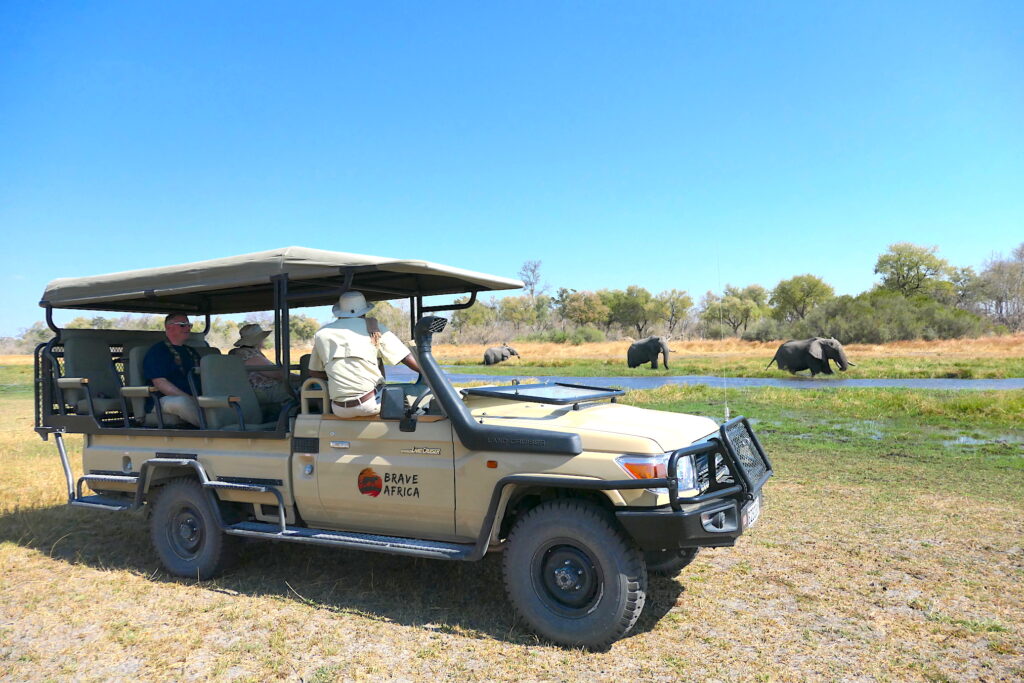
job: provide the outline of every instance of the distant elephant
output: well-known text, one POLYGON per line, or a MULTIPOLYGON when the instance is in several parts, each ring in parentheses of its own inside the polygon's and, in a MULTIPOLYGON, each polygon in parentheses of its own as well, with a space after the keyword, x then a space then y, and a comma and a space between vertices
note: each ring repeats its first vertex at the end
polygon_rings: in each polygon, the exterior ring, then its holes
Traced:
POLYGON ((486 365, 493 365, 508 360, 513 356, 520 357, 516 350, 506 344, 499 347, 490 347, 485 352, 483 362, 486 365))
POLYGON ((849 362, 842 346, 836 339, 816 337, 804 340, 791 340, 784 343, 780 346, 766 368, 770 367, 772 362, 776 362, 779 369, 787 370, 792 374, 800 370, 810 369, 812 376, 819 373, 833 374, 829 361, 834 361, 842 372, 855 363, 849 362))
POLYGON ((667 340, 662 337, 652 336, 633 342, 629 347, 627 354, 628 367, 635 368, 647 362, 651 362, 651 369, 658 369, 658 355, 663 354, 664 368, 669 369, 669 357, 670 351, 667 340))

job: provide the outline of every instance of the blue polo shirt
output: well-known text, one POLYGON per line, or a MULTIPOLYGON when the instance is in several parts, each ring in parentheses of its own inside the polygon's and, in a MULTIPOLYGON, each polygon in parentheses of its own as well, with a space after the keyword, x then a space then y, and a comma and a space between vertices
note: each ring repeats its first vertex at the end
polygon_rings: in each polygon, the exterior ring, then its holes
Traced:
MULTIPOLYGON (((143 365, 143 372, 145 380, 150 384, 154 378, 165 378, 178 388, 187 394, 192 394, 186 374, 192 372, 193 368, 199 366, 199 357, 197 352, 190 347, 185 345, 173 347, 182 361, 180 366, 166 343, 161 341, 150 348, 145 355, 143 365)), ((193 378, 197 391, 201 392, 200 378, 195 374, 193 378)))

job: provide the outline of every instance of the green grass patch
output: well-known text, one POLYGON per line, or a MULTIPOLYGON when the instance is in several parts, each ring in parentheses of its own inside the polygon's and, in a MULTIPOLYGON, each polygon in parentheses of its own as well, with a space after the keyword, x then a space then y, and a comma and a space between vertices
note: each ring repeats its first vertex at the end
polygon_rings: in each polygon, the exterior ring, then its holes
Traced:
POLYGON ((32 393, 33 377, 33 366, 28 364, 20 364, 18 365, 0 365, 0 395, 7 395, 27 393, 32 393))

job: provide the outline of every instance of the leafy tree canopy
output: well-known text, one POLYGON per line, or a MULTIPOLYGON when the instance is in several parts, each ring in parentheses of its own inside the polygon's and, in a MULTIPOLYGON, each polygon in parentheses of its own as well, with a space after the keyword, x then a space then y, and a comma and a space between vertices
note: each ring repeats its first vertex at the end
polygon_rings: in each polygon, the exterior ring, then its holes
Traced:
POLYGON ((771 293, 770 301, 773 316, 779 320, 790 322, 804 319, 812 308, 833 298, 834 294, 833 288, 815 275, 805 274, 781 281, 771 293))

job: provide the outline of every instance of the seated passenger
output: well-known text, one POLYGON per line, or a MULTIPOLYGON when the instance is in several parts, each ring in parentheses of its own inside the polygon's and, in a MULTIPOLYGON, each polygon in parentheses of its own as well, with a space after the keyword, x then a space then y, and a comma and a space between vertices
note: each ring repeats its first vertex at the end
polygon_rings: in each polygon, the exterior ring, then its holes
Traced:
MULTIPOLYGON (((194 348, 184 345, 191 331, 192 324, 185 314, 169 314, 165 319, 165 339, 153 345, 146 353, 143 363, 143 374, 147 382, 159 390, 163 395, 160 399, 162 413, 174 415, 194 426, 200 426, 198 411, 187 377, 199 364, 199 354, 194 348)), ((197 391, 201 391, 199 377, 193 375, 197 391)))
POLYGON ((315 335, 309 366, 310 376, 328 380, 328 392, 331 399, 333 414, 340 417, 354 417, 376 415, 380 410, 379 390, 383 388, 384 380, 377 358, 393 365, 400 362, 419 373, 420 367, 408 348, 392 333, 372 318, 365 318, 365 314, 373 308, 359 291, 350 291, 343 294, 332 310, 337 319, 321 328, 315 335))
MULTIPOLYGON (((262 352, 263 342, 272 332, 263 330, 259 324, 246 324, 239 331, 240 338, 234 344, 235 348, 228 353, 240 357, 247 366, 265 366, 274 364, 262 352)), ((284 385, 285 374, 283 370, 262 370, 248 373, 249 382, 253 388, 260 403, 281 403, 292 397, 284 385)))

